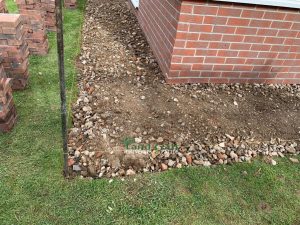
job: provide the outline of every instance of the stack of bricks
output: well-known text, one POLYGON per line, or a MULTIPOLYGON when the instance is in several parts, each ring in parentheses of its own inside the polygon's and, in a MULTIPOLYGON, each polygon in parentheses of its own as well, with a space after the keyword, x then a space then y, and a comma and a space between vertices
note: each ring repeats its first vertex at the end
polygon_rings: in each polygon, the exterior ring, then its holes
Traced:
POLYGON ((25 36, 26 30, 22 27, 24 27, 24 21, 20 14, 0 14, 0 51, 2 54, 1 58, 4 69, 8 78, 12 78, 12 88, 15 90, 20 90, 26 87, 29 74, 28 72, 29 58, 29 53, 28 46, 25 40, 25 36))
POLYGON ((55 6, 55 0, 41 0, 42 8, 46 14, 46 19, 45 21, 47 29, 51 31, 56 31, 56 23, 55 6))
POLYGON ((70 9, 76 9, 77 5, 76 0, 64 0, 64 4, 65 8, 70 9))
POLYGON ((20 10, 36 10, 45 13, 45 23, 47 30, 52 31, 56 31, 56 26, 55 7, 55 0, 16 0, 17 5, 20 10))
POLYGON ((10 85, 10 81, 11 80, 6 77, 5 72, 1 64, 0 67, 0 133, 6 132, 10 131, 13 127, 16 121, 17 117, 16 110, 13 99, 11 86, 10 85))
POLYGON ((28 45, 30 54, 39 55, 46 55, 48 52, 48 48, 49 50, 48 44, 47 33, 45 25, 45 12, 43 12, 35 10, 20 10, 20 13, 25 21, 24 28, 26 30, 25 39, 28 45))
POLYGON ((8 11, 6 7, 5 0, 0 0, 0 13, 7 13, 8 11))

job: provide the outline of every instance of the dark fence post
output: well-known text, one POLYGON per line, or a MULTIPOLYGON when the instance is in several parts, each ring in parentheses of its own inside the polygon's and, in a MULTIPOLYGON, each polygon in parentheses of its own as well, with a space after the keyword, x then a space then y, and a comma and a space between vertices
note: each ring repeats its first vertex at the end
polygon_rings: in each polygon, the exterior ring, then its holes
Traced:
POLYGON ((64 176, 67 177, 69 176, 68 167, 68 155, 67 138, 68 140, 67 133, 67 122, 66 101, 66 91, 65 80, 64 59, 64 50, 63 29, 62 8, 62 4, 61 0, 55 0, 56 23, 57 33, 57 42, 58 62, 59 70, 60 86, 61 108, 62 131, 63 146, 64 166, 64 176))

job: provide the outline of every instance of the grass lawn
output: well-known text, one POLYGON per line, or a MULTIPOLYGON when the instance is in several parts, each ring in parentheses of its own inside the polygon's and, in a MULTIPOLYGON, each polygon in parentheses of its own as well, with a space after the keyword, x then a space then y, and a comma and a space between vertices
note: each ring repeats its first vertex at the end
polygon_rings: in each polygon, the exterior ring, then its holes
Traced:
MULTIPOLYGON (((59 87, 58 78, 55 34, 50 33, 50 54, 46 57, 32 57, 30 61, 30 86, 25 90, 14 94, 20 121, 11 133, 0 136, 0 224, 56 224, 60 225, 115 224, 201 224, 205 225, 234 224, 276 224, 280 225, 289 224, 300 225, 300 165, 292 164, 286 159, 278 160, 278 166, 271 166, 257 161, 252 164, 238 164, 231 166, 211 168, 189 168, 174 170, 159 174, 148 174, 123 181, 115 180, 111 183, 106 180, 99 180, 91 181, 79 179, 68 181, 62 177, 62 157, 60 123, 59 87), (243 175, 242 171, 247 171, 248 175, 243 175)), ((68 92, 70 98, 77 90, 73 89, 76 73, 74 65, 75 59, 79 52, 80 42, 80 31, 83 20, 84 6, 84 0, 79 0, 79 9, 72 11, 65 11, 65 28, 66 68, 68 92)), ((16 10, 13 0, 9 0, 8 5, 11 12, 16 10)))

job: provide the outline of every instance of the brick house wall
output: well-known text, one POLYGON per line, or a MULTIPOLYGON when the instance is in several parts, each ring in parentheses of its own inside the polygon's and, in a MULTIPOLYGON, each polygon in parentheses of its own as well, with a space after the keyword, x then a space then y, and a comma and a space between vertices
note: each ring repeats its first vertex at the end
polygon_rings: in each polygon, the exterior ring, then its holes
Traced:
POLYGON ((171 83, 287 83, 300 83, 300 11, 296 9, 266 6, 198 0, 189 1, 169 0, 164 1, 152 0, 141 0, 138 13, 138 19, 166 77, 167 81, 171 83))
POLYGON ((180 14, 181 0, 170 0, 166 1, 158 0, 141 0, 139 10, 137 14, 138 19, 142 28, 146 34, 148 42, 149 42, 154 53, 164 74, 167 74, 169 71, 175 39, 180 14))

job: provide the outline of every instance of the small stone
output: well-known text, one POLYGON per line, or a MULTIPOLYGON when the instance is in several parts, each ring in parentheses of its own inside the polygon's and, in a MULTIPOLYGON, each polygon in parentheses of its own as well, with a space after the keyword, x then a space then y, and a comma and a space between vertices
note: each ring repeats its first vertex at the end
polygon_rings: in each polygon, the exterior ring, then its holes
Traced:
POLYGON ((230 157, 233 159, 237 159, 238 157, 238 155, 233 151, 230 152, 230 157))
POLYGON ((85 123, 85 127, 88 129, 93 127, 93 122, 91 121, 87 121, 89 122, 85 123))
POLYGON ((176 162, 172 160, 168 160, 168 165, 169 167, 173 167, 174 166, 176 162))
POLYGON ((77 137, 80 133, 80 129, 78 128, 72 128, 70 131, 70 136, 73 137, 77 137))
POLYGON ((228 135, 230 134, 226 134, 224 135, 232 141, 236 138, 235 137, 228 135))
POLYGON ((174 102, 178 102, 178 99, 176 98, 173 99, 174 102))
POLYGON ((87 177, 88 176, 88 172, 85 170, 83 171, 81 171, 81 175, 84 177, 87 177))
POLYGON ((93 165, 89 165, 88 168, 88 172, 91 177, 95 177, 97 174, 96 175, 96 170, 94 166, 93 165))
POLYGON ((226 154, 218 153, 217 156, 218 158, 223 160, 227 159, 228 156, 226 154))
POLYGON ((92 158, 95 154, 95 152, 93 151, 91 152, 89 152, 89 157, 92 158))
POLYGON ((274 166, 278 164, 277 163, 273 158, 270 163, 272 163, 270 164, 274 166))
POLYGON ((219 147, 224 148, 226 146, 225 143, 226 142, 221 142, 223 143, 219 143, 219 147))
POLYGON ((73 158, 69 158, 68 161, 68 165, 69 167, 74 165, 75 164, 75 160, 73 158))
POLYGON ((289 160, 293 163, 298 164, 299 162, 300 161, 296 158, 289 158, 289 160))
POLYGON ((100 114, 100 117, 105 120, 109 118, 111 116, 109 112, 105 112, 105 113, 100 114))
POLYGON ((154 160, 157 156, 156 153, 157 152, 153 150, 151 153, 151 156, 154 160))
POLYGON ((182 168, 182 164, 180 163, 179 162, 176 166, 177 169, 178 167, 178 169, 182 168))
POLYGON ((142 141, 142 139, 140 138, 135 138, 135 143, 141 143, 142 141))
POLYGON ((103 177, 104 173, 103 172, 99 173, 99 177, 98 175, 99 178, 103 177))
POLYGON ((89 106, 85 106, 81 109, 85 112, 87 112, 92 110, 93 109, 89 106))
POLYGON ((83 100, 84 103, 89 103, 89 100, 86 96, 83 100))
POLYGON ((81 167, 78 165, 73 165, 73 171, 77 172, 81 171, 81 167))
POLYGON ((79 152, 81 151, 76 150, 74 155, 75 155, 76 158, 79 158, 81 153, 79 152))
POLYGON ((126 172, 126 176, 131 176, 136 174, 136 172, 134 170, 130 169, 129 168, 126 172))
POLYGON ((294 147, 290 146, 286 146, 285 148, 287 152, 291 154, 295 154, 296 153, 296 149, 294 147))
POLYGON ((161 137, 160 137, 157 139, 157 143, 161 143, 165 140, 161 137))
POLYGON ((166 164, 162 163, 161 165, 161 169, 162 171, 166 171, 168 168, 168 166, 166 164))
POLYGON ((186 157, 182 157, 181 160, 181 161, 183 165, 187 165, 187 158, 186 157))
POLYGON ((141 96, 140 98, 141 100, 145 100, 147 98, 145 96, 141 96))
POLYGON ((124 169, 120 169, 118 173, 119 173, 120 176, 124 176, 126 173, 124 169))
POLYGON ((193 163, 196 165, 203 165, 205 163, 201 160, 193 160, 193 163))
POLYGON ((210 165, 212 164, 208 161, 205 161, 203 164, 203 166, 208 167, 212 166, 210 165))
POLYGON ((282 152, 278 152, 278 155, 282 158, 284 158, 285 157, 283 153, 282 152))
POLYGON ((165 151, 163 154, 164 154, 164 158, 167 159, 170 157, 170 152, 169 151, 165 151))
POLYGON ((186 160, 189 165, 192 164, 193 158, 192 160, 192 155, 186 155, 186 160))

